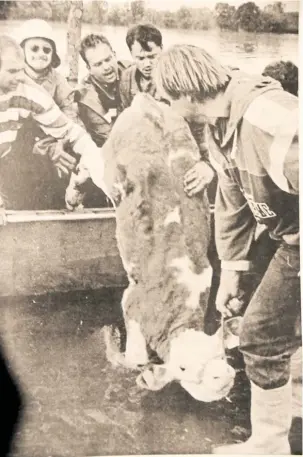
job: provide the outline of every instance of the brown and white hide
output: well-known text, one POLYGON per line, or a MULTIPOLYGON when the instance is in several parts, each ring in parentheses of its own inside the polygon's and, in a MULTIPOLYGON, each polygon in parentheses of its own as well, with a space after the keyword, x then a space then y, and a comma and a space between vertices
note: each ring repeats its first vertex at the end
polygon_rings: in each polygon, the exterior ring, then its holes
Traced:
POLYGON ((219 334, 211 336, 204 334, 204 321, 212 277, 212 270, 207 255, 210 237, 210 211, 206 193, 189 198, 184 191, 183 183, 184 175, 199 159, 199 151, 186 122, 167 106, 159 103, 148 95, 138 94, 132 105, 120 115, 103 150, 105 161, 105 181, 116 204, 117 240, 121 258, 129 279, 129 285, 123 295, 122 304, 127 334, 125 357, 126 364, 133 367, 147 366, 138 379, 138 383, 144 387, 156 390, 173 380, 177 381, 196 398, 206 401, 216 400, 225 396, 233 384, 234 372, 223 359, 222 340, 219 334), (148 366, 152 354, 157 356, 163 363, 159 365, 148 366))

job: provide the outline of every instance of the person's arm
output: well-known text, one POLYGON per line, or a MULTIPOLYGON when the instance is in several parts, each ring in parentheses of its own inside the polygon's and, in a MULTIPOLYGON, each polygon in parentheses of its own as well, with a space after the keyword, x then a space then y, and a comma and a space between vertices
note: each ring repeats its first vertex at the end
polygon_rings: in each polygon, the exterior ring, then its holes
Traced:
MULTIPOLYGON (((64 174, 68 175, 75 167, 77 162, 73 155, 69 153, 70 151, 65 150, 64 141, 55 139, 49 135, 36 142, 32 153, 39 155, 47 156, 57 170, 57 172, 60 177, 64 174)), ((77 105, 74 100, 74 91, 65 78, 65 77, 60 74, 55 69, 52 74, 55 90, 54 88, 53 99, 63 113, 70 119, 79 124, 77 105)))
POLYGON ((216 306, 223 316, 230 317, 235 313, 240 312, 239 305, 243 296, 243 292, 241 289, 243 272, 250 270, 251 266, 249 256, 254 238, 256 226, 256 222, 245 198, 236 182, 223 171, 218 171, 218 186, 215 203, 215 240, 219 258, 221 261, 221 272, 220 283, 216 299, 216 306))
POLYGON ((221 261, 221 268, 230 270, 243 271, 249 270, 251 266, 249 259, 249 255, 254 238, 256 222, 247 202, 238 185, 232 179, 222 172, 218 174, 218 186, 215 203, 215 236, 218 254, 221 261))
POLYGON ((70 142, 73 148, 75 153, 80 155, 89 154, 93 151, 95 152, 97 148, 95 144, 91 139, 88 133, 80 126, 65 116, 48 93, 36 85, 29 85, 25 84, 20 94, 24 99, 33 118, 39 125, 46 134, 56 139, 70 142))
POLYGON ((102 152, 96 145, 87 132, 83 128, 67 118, 60 110, 53 100, 50 95, 36 86, 24 85, 21 92, 29 105, 29 109, 33 117, 48 136, 49 135, 56 139, 61 139, 70 143, 75 153, 80 155, 95 184, 99 187, 108 195, 108 192, 103 181, 104 171, 104 162, 102 152))
POLYGON ((200 161, 195 164, 184 176, 184 189, 188 196, 193 196, 205 189, 213 180, 215 176, 214 170, 210 163, 209 156, 209 151, 206 136, 205 124, 190 123, 189 127, 194 138, 198 146, 200 155, 200 161))
POLYGON ((78 115, 78 109, 77 104, 75 101, 75 92, 66 79, 66 78, 57 72, 56 75, 56 88, 54 96, 54 100, 59 107, 62 112, 70 119, 76 122, 79 122, 78 115))

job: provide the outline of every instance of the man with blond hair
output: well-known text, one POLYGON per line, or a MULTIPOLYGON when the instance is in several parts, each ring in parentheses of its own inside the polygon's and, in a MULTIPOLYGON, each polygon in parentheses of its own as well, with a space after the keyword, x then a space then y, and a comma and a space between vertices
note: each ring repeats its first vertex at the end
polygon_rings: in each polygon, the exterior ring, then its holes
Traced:
POLYGON ((290 357, 301 344, 301 338, 296 335, 295 324, 300 314, 299 231, 298 98, 284 91, 279 83, 265 76, 249 76, 240 72, 230 71, 202 49, 194 46, 177 45, 162 53, 159 57, 155 77, 157 88, 171 103, 172 108, 189 121, 206 123, 211 162, 217 171, 219 183, 216 199, 215 220, 215 231, 217 248, 221 262, 221 279, 216 301, 218 310, 225 316, 230 316, 236 311, 232 308, 233 298, 242 298, 241 284, 244 274, 253 267, 251 261, 257 223, 266 225, 271 237, 278 242, 278 247, 259 286, 253 296, 245 312, 240 338, 240 349, 244 356, 246 370, 251 386, 251 437, 244 443, 215 448, 213 452, 220 454, 291 454, 288 438, 292 420, 292 390, 290 372, 290 357))

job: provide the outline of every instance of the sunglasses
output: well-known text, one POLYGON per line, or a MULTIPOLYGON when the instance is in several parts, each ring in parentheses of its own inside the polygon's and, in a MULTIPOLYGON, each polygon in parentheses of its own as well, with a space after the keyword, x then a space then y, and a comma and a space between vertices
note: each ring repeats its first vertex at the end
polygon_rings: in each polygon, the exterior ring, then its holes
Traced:
POLYGON ((31 47, 31 51, 35 53, 39 52, 40 49, 42 49, 43 53, 47 55, 48 55, 52 52, 52 48, 47 46, 44 46, 40 48, 40 46, 36 45, 35 45, 31 47))

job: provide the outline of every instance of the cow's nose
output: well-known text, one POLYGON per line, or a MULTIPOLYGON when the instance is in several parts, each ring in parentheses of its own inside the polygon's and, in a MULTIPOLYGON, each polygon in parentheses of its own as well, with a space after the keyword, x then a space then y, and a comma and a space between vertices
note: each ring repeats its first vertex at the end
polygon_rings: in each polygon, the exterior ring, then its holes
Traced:
POLYGON ((214 379, 212 380, 217 381, 221 379, 232 378, 235 376, 235 372, 233 368, 224 360, 215 360, 211 362, 210 362, 207 368, 207 374, 209 378, 210 379, 214 379))

